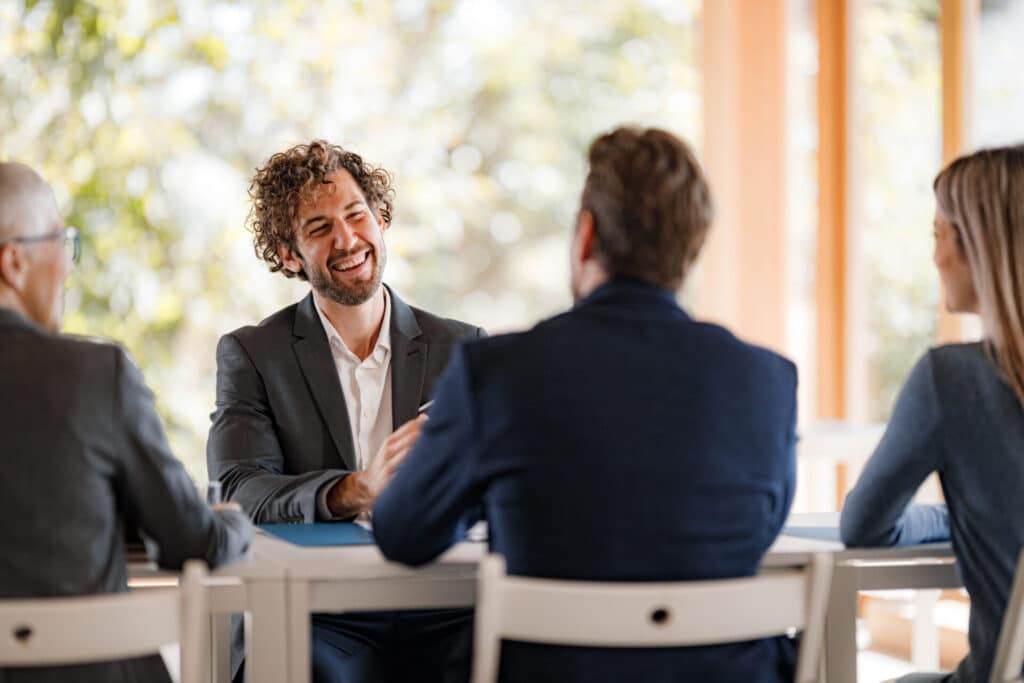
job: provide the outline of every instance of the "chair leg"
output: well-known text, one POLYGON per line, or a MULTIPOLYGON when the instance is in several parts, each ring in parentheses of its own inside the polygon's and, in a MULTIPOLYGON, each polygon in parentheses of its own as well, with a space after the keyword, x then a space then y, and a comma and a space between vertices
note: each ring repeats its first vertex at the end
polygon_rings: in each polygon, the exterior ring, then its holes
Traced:
POLYGON ((210 663, 211 683, 231 683, 231 649, 232 645, 231 622, 231 614, 211 614, 210 663))

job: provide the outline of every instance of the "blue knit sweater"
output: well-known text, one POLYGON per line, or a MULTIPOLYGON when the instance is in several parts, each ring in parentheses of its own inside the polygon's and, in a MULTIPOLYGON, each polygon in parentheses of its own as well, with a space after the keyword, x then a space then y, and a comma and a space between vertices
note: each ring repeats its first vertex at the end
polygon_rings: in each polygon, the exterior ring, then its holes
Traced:
POLYGON ((1001 377, 980 343, 934 347, 920 359, 902 390, 884 436, 846 500, 841 514, 841 536, 847 546, 895 546, 950 540, 971 602, 969 629, 970 653, 960 664, 952 680, 962 683, 987 681, 1005 607, 1024 538, 1024 411, 1009 386, 1001 377), (908 504, 918 487, 933 470, 939 474, 947 505, 908 504))

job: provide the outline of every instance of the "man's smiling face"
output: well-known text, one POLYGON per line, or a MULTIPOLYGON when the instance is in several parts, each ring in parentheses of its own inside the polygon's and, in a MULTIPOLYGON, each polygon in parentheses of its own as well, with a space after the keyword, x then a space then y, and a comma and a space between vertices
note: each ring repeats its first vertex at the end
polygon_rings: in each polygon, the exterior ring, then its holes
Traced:
POLYGON ((369 300, 380 288, 387 256, 382 233, 388 227, 379 223, 375 207, 369 206, 362 190, 347 169, 339 169, 327 175, 315 201, 301 201, 296 220, 295 249, 281 255, 286 268, 295 272, 304 272, 314 290, 324 297, 343 305, 356 306, 369 300))

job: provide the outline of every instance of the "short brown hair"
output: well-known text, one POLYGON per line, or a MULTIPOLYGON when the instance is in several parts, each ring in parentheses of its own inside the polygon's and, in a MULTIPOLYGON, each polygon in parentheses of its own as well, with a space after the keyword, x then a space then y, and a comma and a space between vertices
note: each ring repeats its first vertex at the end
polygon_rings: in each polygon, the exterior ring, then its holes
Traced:
POLYGON ((664 130, 621 127, 595 139, 589 150, 589 171, 581 197, 581 208, 593 214, 596 237, 596 255, 603 268, 611 275, 626 275, 672 290, 679 289, 703 244, 714 213, 710 189, 695 155, 686 143, 664 130))
POLYGON ((316 201, 321 187, 328 175, 340 169, 347 170, 361 189, 370 208, 384 225, 390 223, 393 213, 393 199, 392 176, 388 171, 368 164, 357 154, 322 140, 315 140, 307 144, 301 144, 272 156, 263 167, 257 169, 250 183, 249 192, 252 203, 248 224, 254 235, 254 247, 257 256, 269 264, 271 272, 281 271, 286 276, 307 279, 305 272, 294 273, 284 268, 277 248, 283 244, 295 250, 295 225, 301 201, 316 201))

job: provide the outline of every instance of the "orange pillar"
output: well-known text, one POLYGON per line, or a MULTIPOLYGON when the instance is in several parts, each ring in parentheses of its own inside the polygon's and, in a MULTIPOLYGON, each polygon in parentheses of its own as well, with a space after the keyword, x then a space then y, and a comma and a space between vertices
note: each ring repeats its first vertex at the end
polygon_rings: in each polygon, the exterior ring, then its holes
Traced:
POLYGON ((819 195, 819 219, 816 272, 817 352, 817 414, 819 418, 838 419, 847 416, 847 310, 849 195, 849 110, 848 97, 850 76, 848 3, 844 0, 817 3, 817 20, 819 51, 818 95, 819 144, 818 163, 819 195))
POLYGON ((786 0, 708 0, 703 5, 704 159, 716 202, 716 218, 701 260, 701 276, 697 305, 701 317, 721 322, 743 338, 782 351, 785 345, 786 101, 786 0))
MULTIPOLYGON (((817 86, 819 138, 818 167, 819 194, 816 273, 817 385, 817 417, 823 419, 841 419, 847 417, 848 369, 848 250, 850 174, 849 144, 850 40, 850 7, 847 0, 831 0, 816 3, 818 40, 819 68, 817 86)), ((846 464, 837 464, 836 469, 836 510, 840 507, 848 485, 846 464)))
MULTIPOLYGON (((947 164, 968 150, 970 143, 971 62, 972 53, 971 42, 976 30, 976 20, 980 10, 978 0, 941 0, 940 19, 942 77, 942 125, 943 163, 947 164)), ((952 315, 940 304, 938 327, 938 339, 940 343, 956 342, 962 340, 964 331, 960 317, 952 315)))

